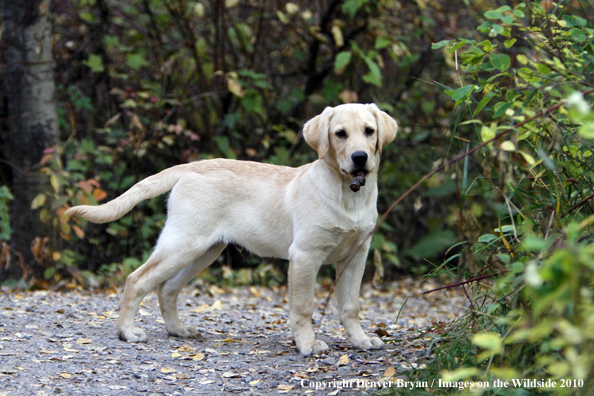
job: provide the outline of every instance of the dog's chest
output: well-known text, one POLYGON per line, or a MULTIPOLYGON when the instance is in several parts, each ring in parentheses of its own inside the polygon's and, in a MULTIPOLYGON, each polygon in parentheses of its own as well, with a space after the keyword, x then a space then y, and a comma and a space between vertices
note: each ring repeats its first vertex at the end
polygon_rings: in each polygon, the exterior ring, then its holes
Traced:
POLYGON ((347 258, 364 240, 369 231, 370 230, 363 230, 356 227, 347 229, 340 227, 334 227, 332 230, 332 242, 327 248, 328 258, 326 259, 326 263, 333 263, 347 258))

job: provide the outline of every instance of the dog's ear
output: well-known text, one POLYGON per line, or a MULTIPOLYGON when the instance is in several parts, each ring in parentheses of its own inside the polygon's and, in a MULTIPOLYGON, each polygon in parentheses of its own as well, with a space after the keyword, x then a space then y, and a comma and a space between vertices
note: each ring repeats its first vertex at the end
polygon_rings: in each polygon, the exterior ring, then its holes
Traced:
POLYGON ((323 112, 306 123, 303 128, 303 135, 307 143, 316 150, 320 159, 325 157, 329 149, 329 130, 330 122, 333 112, 333 107, 327 107, 323 112))
POLYGON ((372 103, 368 105, 376 120, 377 126, 378 139, 377 148, 381 155, 382 148, 393 141, 395 139, 398 129, 398 125, 396 121, 390 116, 386 113, 380 110, 377 105, 372 103))

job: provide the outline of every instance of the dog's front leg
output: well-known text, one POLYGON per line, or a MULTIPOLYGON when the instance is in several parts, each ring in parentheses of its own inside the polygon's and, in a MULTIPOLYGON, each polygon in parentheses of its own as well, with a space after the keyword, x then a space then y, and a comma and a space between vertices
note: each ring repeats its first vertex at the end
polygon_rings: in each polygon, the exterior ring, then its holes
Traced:
POLYGON ((317 273, 322 263, 323 259, 312 253, 294 249, 291 253, 289 273, 289 303, 290 307, 289 318, 289 322, 297 348, 302 355, 307 356, 311 354, 319 354, 327 350, 328 346, 325 342, 316 339, 311 322, 314 308, 314 286, 317 273))
POLYGON ((381 348, 384 344, 378 337, 368 337, 362 329, 359 320, 359 314, 360 306, 359 301, 360 287, 364 271, 369 248, 369 242, 359 250, 349 264, 347 259, 337 263, 337 277, 340 276, 337 283, 336 292, 338 303, 340 319, 344 329, 351 344, 354 349, 364 350, 381 348))

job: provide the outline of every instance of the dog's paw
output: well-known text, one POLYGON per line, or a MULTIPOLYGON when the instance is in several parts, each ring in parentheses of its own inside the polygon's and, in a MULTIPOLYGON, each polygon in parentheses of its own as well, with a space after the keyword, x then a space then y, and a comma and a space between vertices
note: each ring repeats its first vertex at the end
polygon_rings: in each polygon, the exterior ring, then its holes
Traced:
POLYGON ((195 327, 188 325, 186 326, 180 326, 175 328, 169 329, 168 328, 168 333, 172 336, 185 338, 197 336, 199 332, 198 331, 195 327))
POLYGON ((119 334, 121 340, 131 343, 143 342, 147 342, 147 337, 144 331, 140 328, 132 327, 133 328, 121 330, 119 334))
POLYGON ((320 340, 314 339, 312 343, 306 343, 303 345, 297 345, 297 348, 303 356, 308 356, 312 354, 317 355, 322 353, 328 350, 329 348, 326 343, 320 340))
POLYGON ((380 338, 376 337, 365 337, 365 339, 360 340, 356 342, 353 339, 352 344, 353 349, 361 350, 378 349, 382 348, 384 345, 383 341, 380 338))

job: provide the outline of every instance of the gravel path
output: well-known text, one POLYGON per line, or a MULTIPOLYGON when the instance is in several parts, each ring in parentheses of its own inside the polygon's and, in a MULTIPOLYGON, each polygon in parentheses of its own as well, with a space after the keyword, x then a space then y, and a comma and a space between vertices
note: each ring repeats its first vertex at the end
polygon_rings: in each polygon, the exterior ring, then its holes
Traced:
MULTIPOLYGON (((332 348, 328 354, 304 358, 294 349, 287 323, 287 288, 242 287, 227 289, 199 282, 185 288, 179 302, 181 321, 198 327, 202 333, 198 338, 184 339, 167 336, 159 311, 156 295, 152 292, 143 302, 137 322, 147 333, 149 340, 146 344, 129 344, 119 340, 116 333, 120 294, 116 293, 77 291, 62 293, 47 291, 0 294, 0 395, 118 395, 283 394, 359 394, 370 388, 371 381, 399 377, 414 364, 423 365, 426 343, 415 330, 450 321, 460 314, 465 299, 458 292, 447 290, 421 297, 419 286, 405 280, 387 285, 387 291, 378 291, 364 284, 362 295, 362 325, 368 333, 376 332, 388 340, 382 350, 365 352, 350 350, 332 304, 325 316, 320 314, 328 290, 317 286, 315 321, 323 320, 315 332, 332 348), (331 382, 358 378, 360 385, 341 390, 331 382), (407 296, 409 298, 397 321, 398 313, 407 296), (327 385, 327 389, 316 389, 316 385, 327 385)), ((424 284, 423 289, 434 288, 434 284, 424 284)))

